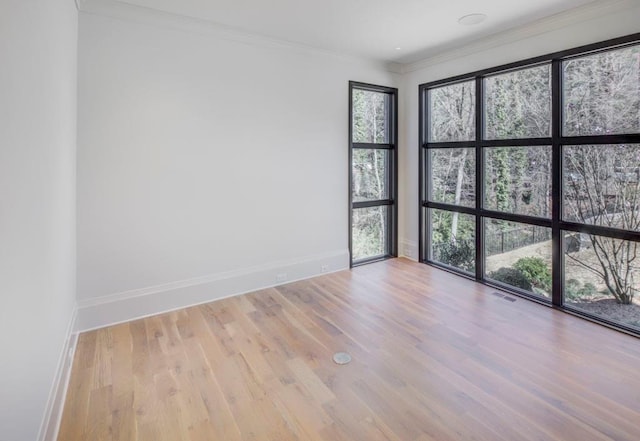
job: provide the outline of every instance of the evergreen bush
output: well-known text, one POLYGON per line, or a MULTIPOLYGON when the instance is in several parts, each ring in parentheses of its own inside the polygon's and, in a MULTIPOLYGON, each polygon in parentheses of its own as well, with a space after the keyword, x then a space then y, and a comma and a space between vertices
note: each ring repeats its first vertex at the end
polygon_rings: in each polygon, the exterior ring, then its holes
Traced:
POLYGON ((552 283, 552 276, 550 270, 544 260, 538 257, 525 257, 517 260, 513 267, 518 270, 526 276, 532 285, 545 291, 550 292, 552 283))
POLYGON ((490 273, 489 276, 491 279, 528 291, 532 291, 532 285, 528 277, 524 273, 519 270, 515 268, 509 267, 502 267, 497 270, 490 273))

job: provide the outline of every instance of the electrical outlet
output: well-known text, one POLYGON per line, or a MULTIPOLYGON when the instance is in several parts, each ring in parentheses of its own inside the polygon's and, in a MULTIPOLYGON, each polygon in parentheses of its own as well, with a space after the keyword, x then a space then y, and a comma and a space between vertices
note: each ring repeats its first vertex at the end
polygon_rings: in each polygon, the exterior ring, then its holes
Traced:
POLYGON ((287 277, 287 274, 285 273, 278 273, 276 276, 276 282, 282 282, 286 281, 287 277))
POLYGON ((321 272, 324 273, 328 272, 330 268, 328 264, 325 264, 321 266, 321 272))

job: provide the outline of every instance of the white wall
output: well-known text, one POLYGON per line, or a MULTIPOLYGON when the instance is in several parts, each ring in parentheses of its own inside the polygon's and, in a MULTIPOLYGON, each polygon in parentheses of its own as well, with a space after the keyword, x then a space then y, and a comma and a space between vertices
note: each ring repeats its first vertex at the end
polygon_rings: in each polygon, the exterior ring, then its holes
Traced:
POLYGON ((419 64, 425 66, 411 71, 412 66, 406 66, 410 71, 402 76, 400 97, 404 112, 404 136, 400 143, 400 205, 402 209, 400 217, 400 242, 404 244, 405 253, 417 258, 418 230, 418 163, 419 142, 418 123, 418 86, 421 84, 529 58, 626 35, 640 32, 640 6, 636 6, 619 11, 606 14, 534 36, 513 41, 482 50, 463 50, 464 56, 454 57, 449 54, 441 54, 438 58, 441 62, 427 60, 419 64))
POLYGON ((76 124, 78 120, 78 296, 86 316, 84 328, 276 283, 275 275, 285 273, 287 280, 319 273, 321 264, 334 271, 347 265, 347 81, 354 80, 401 87, 400 239, 409 250, 417 244, 417 113, 417 84, 639 31, 640 6, 438 63, 427 63, 399 79, 378 66, 297 47, 221 37, 204 26, 153 24, 155 20, 135 14, 135 20, 121 20, 82 13, 80 21, 80 63, 77 67, 77 13, 72 0, 7 0, 0 3, 0 227, 0 439, 9 441, 53 438, 55 430, 74 315, 76 280, 76 124), (80 114, 76 121, 76 85, 80 114))
POLYGON ((73 0, 9 0, 0 2, 0 186, 0 438, 4 441, 28 441, 37 439, 47 406, 54 394, 52 388, 59 373, 75 302, 75 162, 76 124, 77 14, 73 0))
POLYGON ((205 30, 159 25, 150 18, 130 20, 80 13, 79 50, 78 215, 78 293, 81 309, 81 327, 86 328, 276 283, 276 273, 287 272, 287 280, 319 274, 324 261, 333 271, 348 266, 347 192, 348 80, 354 80, 394 86, 394 77, 380 67, 298 47, 227 40, 205 30), (228 279, 253 281, 242 285, 210 283, 228 279), (188 294, 183 288, 204 285, 197 294, 188 294), (134 306, 129 300, 144 298, 134 306))

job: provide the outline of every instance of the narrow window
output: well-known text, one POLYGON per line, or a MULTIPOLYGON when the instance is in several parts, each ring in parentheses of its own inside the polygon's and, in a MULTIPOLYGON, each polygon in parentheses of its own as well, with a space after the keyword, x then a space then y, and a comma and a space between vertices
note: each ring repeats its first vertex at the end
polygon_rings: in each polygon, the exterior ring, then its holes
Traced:
POLYGON ((385 258, 396 256, 397 250, 397 89, 354 82, 350 82, 350 137, 349 141, 350 163, 349 196, 350 204, 349 241, 352 266, 385 258))

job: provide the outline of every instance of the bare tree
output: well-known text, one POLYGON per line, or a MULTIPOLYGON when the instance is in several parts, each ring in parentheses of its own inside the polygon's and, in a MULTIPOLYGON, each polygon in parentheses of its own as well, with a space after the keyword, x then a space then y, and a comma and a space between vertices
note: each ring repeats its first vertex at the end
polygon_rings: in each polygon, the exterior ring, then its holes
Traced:
MULTIPOLYGON (((625 230, 638 231, 640 227, 640 151, 636 145, 590 145, 590 146, 565 147, 564 161, 565 165, 565 218, 582 223, 596 225, 625 230)), ((618 302, 622 304, 631 304, 636 290, 634 274, 637 270, 633 267, 639 252, 637 242, 621 240, 603 236, 589 235, 589 241, 597 259, 597 265, 567 252, 567 257, 579 265, 598 275, 618 302)))
MULTIPOLYGON (((432 111, 430 115, 430 135, 432 141, 469 141, 475 138, 475 82, 465 82, 430 90, 430 98, 432 111)), ((463 184, 465 177, 465 169, 467 149, 458 149, 460 155, 457 159, 457 172, 455 178, 455 186, 454 201, 449 201, 459 206, 462 198, 463 184)), ((455 211, 452 215, 451 230, 451 242, 456 243, 458 233, 459 214, 455 211)))
MULTIPOLYGON (((566 135, 592 135, 640 132, 640 46, 634 46, 567 61, 564 65, 564 131, 566 135)), ((624 230, 640 231, 640 147, 633 144, 589 145, 564 148, 565 218, 579 222, 624 230)), ((604 283, 619 304, 631 304, 636 290, 634 275, 637 271, 635 267, 639 242, 622 240, 596 235, 589 235, 589 241, 597 260, 596 264, 570 253, 565 253, 568 258, 597 275, 604 283)))

